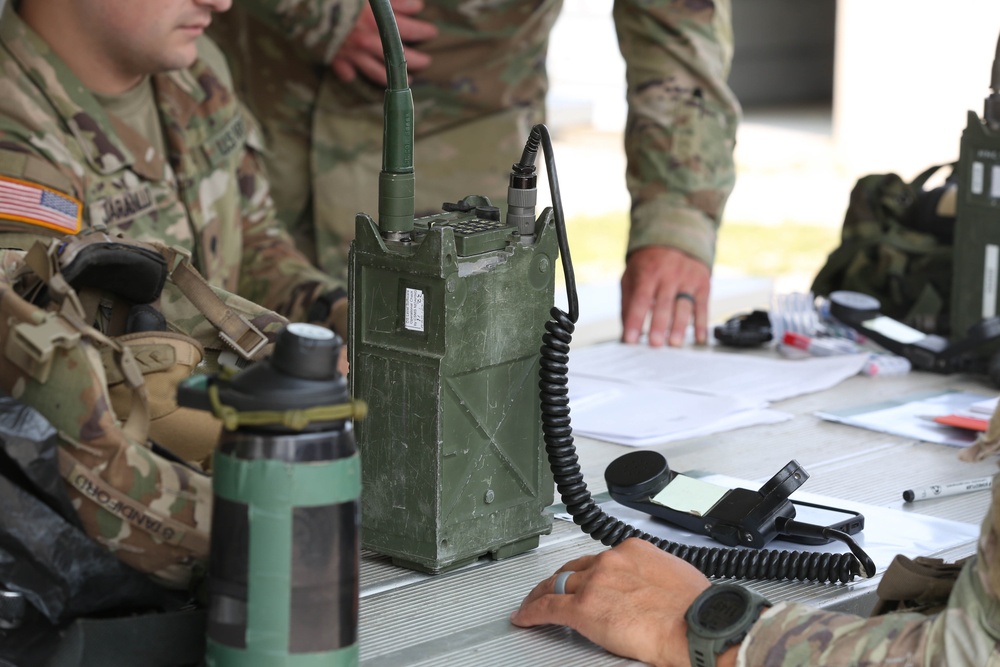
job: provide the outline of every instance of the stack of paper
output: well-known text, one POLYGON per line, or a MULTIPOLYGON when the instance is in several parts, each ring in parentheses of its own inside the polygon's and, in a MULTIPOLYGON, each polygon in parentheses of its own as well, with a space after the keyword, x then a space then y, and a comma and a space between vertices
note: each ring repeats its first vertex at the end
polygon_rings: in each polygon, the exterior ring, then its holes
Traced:
POLYGON ((613 342, 589 347, 570 354, 570 394, 573 430, 576 434, 631 446, 648 446, 755 424, 779 422, 791 418, 790 414, 768 408, 769 402, 826 389, 859 372, 867 356, 863 354, 793 360, 755 355, 723 352, 715 348, 692 349, 658 348, 613 342))
POLYGON ((923 441, 956 446, 967 446, 976 440, 976 429, 960 428, 947 424, 947 417, 970 416, 973 405, 983 405, 991 402, 982 395, 974 393, 948 390, 913 394, 882 402, 815 413, 821 418, 868 429, 918 439, 923 441))
POLYGON ((970 407, 970 412, 975 413, 983 418, 988 419, 993 415, 997 408, 998 402, 1000 402, 1000 396, 988 399, 974 402, 970 407))
POLYGON ((984 432, 988 430, 989 422, 997 407, 998 397, 976 401, 969 405, 967 410, 960 410, 953 413, 933 418, 935 422, 949 426, 977 432, 984 432))

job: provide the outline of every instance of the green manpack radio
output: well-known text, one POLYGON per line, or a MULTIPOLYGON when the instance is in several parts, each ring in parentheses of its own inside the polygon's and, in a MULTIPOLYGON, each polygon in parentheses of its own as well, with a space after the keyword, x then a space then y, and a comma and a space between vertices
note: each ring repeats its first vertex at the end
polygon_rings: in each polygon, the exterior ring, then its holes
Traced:
POLYGON ((952 289, 951 329, 953 336, 960 337, 973 326, 1000 313, 1000 40, 991 75, 991 94, 985 99, 983 119, 979 118, 974 111, 968 111, 968 124, 962 135, 958 171, 959 178, 954 247, 954 269, 952 289))
POLYGON ((356 425, 358 449, 362 460, 362 547, 390 556, 395 564, 437 573, 486 555, 501 559, 534 548, 551 528, 547 508, 555 487, 574 522, 587 534, 609 547, 636 536, 682 558, 709 576, 848 582, 862 572, 872 577, 875 565, 855 544, 849 554, 692 546, 654 537, 605 513, 590 494, 579 466, 570 423, 568 355, 579 307, 551 139, 544 124, 532 127, 519 161, 511 167, 505 223, 487 198, 472 196, 444 206, 441 215, 413 218, 412 107, 399 35, 387 0, 371 0, 386 57, 389 84, 385 102, 385 136, 379 200, 379 223, 360 213, 350 256, 350 394, 368 404, 369 417, 356 425), (553 205, 535 219, 537 177, 534 161, 542 151, 553 205), (553 308, 555 260, 559 259, 565 279, 569 310, 553 308))
MULTIPOLYGON (((536 177, 533 163, 513 166, 506 219, 486 197, 470 196, 444 206, 441 214, 414 220, 413 107, 395 21, 380 25, 389 82, 385 100, 385 128, 378 223, 363 212, 356 217, 356 236, 350 251, 350 378, 352 395, 368 402, 371 418, 357 425, 357 443, 363 460, 362 547, 389 556, 399 565, 436 573, 488 554, 499 559, 536 547, 540 535, 551 531, 551 519, 544 511, 554 497, 543 446, 537 389, 539 337, 554 299, 554 277, 558 248, 550 209, 535 219, 536 177)), ((373 0, 372 8, 391 17, 387 0, 373 0)))

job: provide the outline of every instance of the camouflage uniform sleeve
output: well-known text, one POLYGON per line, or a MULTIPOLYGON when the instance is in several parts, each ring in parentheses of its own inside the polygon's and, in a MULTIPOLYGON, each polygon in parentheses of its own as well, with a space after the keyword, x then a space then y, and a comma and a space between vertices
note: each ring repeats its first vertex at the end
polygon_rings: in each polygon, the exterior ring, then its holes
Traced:
POLYGON ((329 64, 356 22, 362 6, 367 0, 237 0, 242 7, 271 27, 281 31, 292 42, 307 50, 317 63, 329 64))
POLYGON ((947 608, 935 616, 907 613, 893 613, 867 619, 847 614, 821 611, 797 604, 781 603, 766 612, 752 628, 740 649, 738 666, 771 665, 782 667, 817 665, 855 665, 876 664, 972 666, 1000 663, 1000 496, 999 479, 995 479, 991 506, 983 523, 976 556, 966 564, 952 591, 947 608))
MULTIPOLYGON (((241 198, 244 243, 239 290, 241 296, 275 311, 294 321, 317 321, 331 325, 330 305, 347 296, 345 285, 314 267, 302 253, 297 250, 292 239, 276 219, 274 206, 258 152, 251 140, 241 162, 238 175, 241 198)), ((345 334, 338 326, 338 333, 345 334)))
POLYGON ((628 162, 626 179, 632 200, 631 225, 628 251, 651 245, 667 245, 680 249, 711 266, 714 260, 715 241, 723 210, 736 178, 733 157, 735 134, 741 112, 737 100, 726 83, 732 56, 731 0, 615 0, 613 9, 620 50, 626 62, 629 111, 625 134, 625 146, 628 162))

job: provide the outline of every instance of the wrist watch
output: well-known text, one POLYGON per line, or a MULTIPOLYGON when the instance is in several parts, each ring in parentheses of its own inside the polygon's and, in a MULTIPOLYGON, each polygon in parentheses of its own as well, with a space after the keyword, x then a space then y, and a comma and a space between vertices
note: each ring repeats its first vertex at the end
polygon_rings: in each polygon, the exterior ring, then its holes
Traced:
POLYGON ((721 583, 712 585, 700 594, 691 605, 685 615, 690 657, 692 667, 716 667, 716 657, 730 647, 742 641, 752 624, 757 620, 762 608, 771 606, 770 602, 759 594, 736 584, 721 583))

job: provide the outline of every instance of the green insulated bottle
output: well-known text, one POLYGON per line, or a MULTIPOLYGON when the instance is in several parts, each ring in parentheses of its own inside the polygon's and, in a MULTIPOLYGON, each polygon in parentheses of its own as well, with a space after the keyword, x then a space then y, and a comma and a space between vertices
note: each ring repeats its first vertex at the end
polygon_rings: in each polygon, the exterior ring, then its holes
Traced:
POLYGON ((359 527, 360 464, 353 433, 353 420, 362 416, 363 406, 349 399, 345 378, 335 369, 341 342, 330 330, 313 325, 291 324, 279 335, 273 356, 232 376, 196 377, 182 385, 178 402, 211 410, 223 420, 224 428, 213 462, 214 499, 208 584, 209 597, 206 664, 215 667, 275 667, 356 665, 358 661, 359 527))

